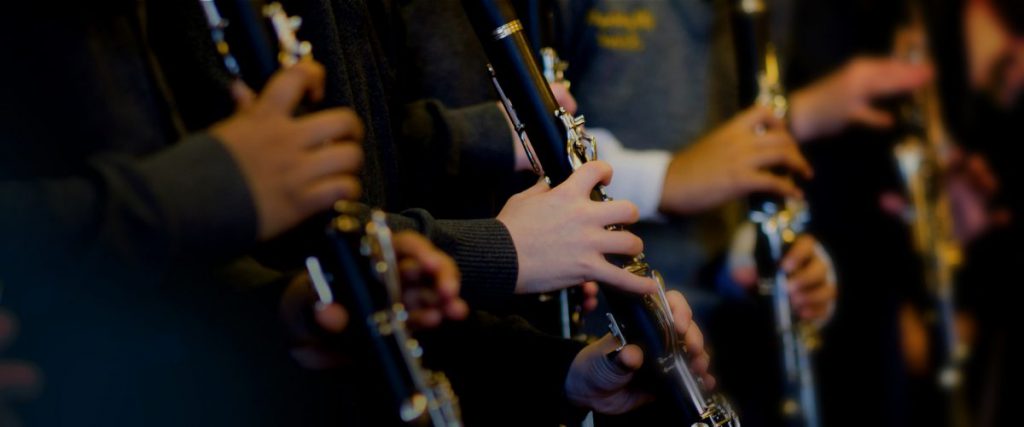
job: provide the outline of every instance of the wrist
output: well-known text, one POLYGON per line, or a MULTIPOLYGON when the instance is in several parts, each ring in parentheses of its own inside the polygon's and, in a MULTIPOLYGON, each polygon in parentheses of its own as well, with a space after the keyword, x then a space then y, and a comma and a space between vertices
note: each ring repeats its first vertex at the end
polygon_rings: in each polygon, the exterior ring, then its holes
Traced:
POLYGON ((658 208, 659 212, 666 215, 688 215, 697 213, 701 210, 697 202, 699 194, 694 194, 694 186, 689 176, 681 172, 688 167, 685 158, 685 152, 677 152, 670 160, 664 174, 658 208))
POLYGON ((685 193, 684 186, 679 184, 678 179, 674 179, 671 175, 666 174, 663 183, 663 190, 660 197, 658 205, 658 212, 665 215, 678 215, 683 214, 688 210, 685 201, 689 198, 680 193, 685 193))
POLYGON ((512 244, 512 247, 515 253, 516 263, 516 275, 513 287, 513 294, 525 294, 526 284, 529 280, 528 275, 530 271, 527 260, 524 259, 524 255, 521 249, 521 245, 516 233, 510 225, 508 219, 503 219, 500 213, 495 220, 504 227, 508 234, 512 244))
POLYGON ((813 115, 813 108, 809 108, 809 103, 808 94, 804 91, 797 91, 791 94, 790 100, 789 121, 788 120, 789 130, 798 143, 802 143, 815 137, 817 133, 813 125, 815 119, 813 115))

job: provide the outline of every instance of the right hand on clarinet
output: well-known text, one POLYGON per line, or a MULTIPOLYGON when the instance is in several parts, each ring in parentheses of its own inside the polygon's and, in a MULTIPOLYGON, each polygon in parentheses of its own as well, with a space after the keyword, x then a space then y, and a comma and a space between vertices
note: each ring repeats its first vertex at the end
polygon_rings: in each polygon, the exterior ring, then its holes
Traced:
POLYGON ((787 131, 783 122, 777 118, 768 107, 754 106, 741 113, 691 146, 676 153, 669 164, 666 174, 659 209, 666 214, 683 215, 699 213, 712 209, 730 201, 755 193, 764 192, 786 197, 802 197, 802 192, 790 178, 777 175, 771 171, 774 167, 782 167, 804 178, 810 178, 812 174, 811 166, 800 152, 796 142, 787 131), (757 127, 763 127, 766 131, 762 133, 754 132, 757 127))
POLYGON ((575 172, 562 184, 552 189, 542 181, 525 191, 510 198, 497 217, 508 229, 517 252, 519 271, 515 291, 521 294, 544 293, 594 280, 629 292, 643 294, 655 292, 658 286, 653 279, 637 276, 607 261, 606 255, 636 256, 643 251, 643 242, 635 235, 627 231, 610 231, 605 228, 610 225, 635 223, 638 219, 638 209, 633 203, 626 201, 597 202, 590 199, 591 190, 597 185, 610 183, 612 168, 606 162, 594 161, 586 164, 575 172))
POLYGON ((324 97, 325 71, 321 65, 310 60, 301 62, 275 74, 260 95, 255 95, 239 81, 233 88, 238 106, 234 115, 216 125, 209 131, 225 145, 236 161, 249 186, 258 216, 260 239, 269 239, 291 228, 312 215, 327 209, 337 200, 358 198, 360 194, 359 171, 363 162, 362 141, 364 133, 362 122, 350 108, 334 108, 293 118, 293 113, 306 95, 315 103, 324 97))
MULTIPOLYGON (((468 305, 459 296, 461 277, 455 261, 420 234, 406 231, 394 234, 393 242, 398 260, 402 283, 402 301, 409 313, 407 324, 413 330, 438 327, 444 319, 457 320, 465 319, 469 311, 468 305)), ((308 276, 304 274, 293 280, 286 291, 281 304, 281 313, 295 340, 301 344, 292 349, 292 355, 303 366, 312 369, 323 369, 337 365, 342 359, 341 354, 335 354, 323 340, 326 335, 344 332, 350 319, 346 309, 336 302, 317 306, 315 293, 308 276), (308 321, 311 317, 315 319, 313 325, 308 321), (313 316, 308 315, 309 310, 313 310, 313 316)))

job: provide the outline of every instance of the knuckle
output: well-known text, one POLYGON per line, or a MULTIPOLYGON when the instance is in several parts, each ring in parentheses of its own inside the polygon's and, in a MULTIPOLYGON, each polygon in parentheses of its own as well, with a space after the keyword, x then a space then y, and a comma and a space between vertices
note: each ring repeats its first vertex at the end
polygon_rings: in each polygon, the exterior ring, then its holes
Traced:
POLYGON ((346 170, 353 172, 360 170, 364 164, 365 158, 363 149, 361 145, 354 143, 345 143, 340 149, 340 155, 343 161, 341 164, 346 165, 346 170))
POLYGON ((567 210, 571 217, 571 218, 588 219, 599 217, 600 210, 592 206, 587 202, 575 202, 568 205, 567 210))
POLYGON ((599 233, 591 230, 587 230, 579 235, 580 243, 583 247, 587 249, 587 252, 599 252, 599 248, 603 242, 603 236, 599 233))
POLYGON ((290 130, 284 135, 291 135, 288 137, 288 141, 292 146, 299 147, 304 147, 308 145, 312 142, 316 142, 319 127, 315 123, 306 121, 306 122, 299 121, 288 127, 290 130))
POLYGON ((580 282, 586 281, 590 274, 599 272, 602 262, 604 262, 603 258, 599 255, 590 255, 582 257, 578 260, 579 265, 584 273, 581 276, 580 282))

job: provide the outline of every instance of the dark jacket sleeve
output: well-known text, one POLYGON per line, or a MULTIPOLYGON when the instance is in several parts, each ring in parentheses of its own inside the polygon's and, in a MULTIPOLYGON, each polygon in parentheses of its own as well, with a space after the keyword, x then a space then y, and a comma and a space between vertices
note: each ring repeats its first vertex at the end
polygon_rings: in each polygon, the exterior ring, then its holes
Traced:
MULTIPOLYGON (((515 160, 513 147, 516 142, 502 110, 496 102, 488 102, 461 108, 448 108, 437 100, 421 100, 405 105, 399 141, 402 145, 403 167, 408 169, 409 174, 422 179, 424 183, 455 179, 462 180, 484 179, 491 181, 509 176, 513 173, 515 160)), ((421 191, 431 191, 426 184, 421 191)))
POLYGON ((406 211, 401 215, 389 215, 389 223, 397 230, 416 230, 428 237, 433 243, 453 257, 458 265, 462 274, 462 295, 472 303, 484 299, 493 300, 507 298, 513 295, 518 272, 518 262, 516 250, 508 231, 502 223, 495 219, 463 220, 437 220, 424 210, 415 209, 406 211))
POLYGON ((0 269, 6 277, 29 273, 34 269, 56 264, 91 268, 138 268, 142 271, 159 271, 174 262, 202 262, 226 260, 238 255, 256 240, 257 220, 254 205, 243 177, 227 149, 210 135, 199 134, 154 155, 142 159, 116 155, 96 157, 81 172, 71 177, 0 182, 0 199, 5 203, 0 218, 0 269))
POLYGON ((483 312, 474 312, 466 320, 449 324, 445 327, 423 333, 420 337, 424 344, 425 362, 429 367, 443 371, 449 378, 460 401, 466 425, 495 426, 556 426, 564 423, 568 405, 565 393, 565 381, 571 364, 584 345, 580 343, 544 334, 534 329, 523 319, 516 317, 499 318, 483 312))

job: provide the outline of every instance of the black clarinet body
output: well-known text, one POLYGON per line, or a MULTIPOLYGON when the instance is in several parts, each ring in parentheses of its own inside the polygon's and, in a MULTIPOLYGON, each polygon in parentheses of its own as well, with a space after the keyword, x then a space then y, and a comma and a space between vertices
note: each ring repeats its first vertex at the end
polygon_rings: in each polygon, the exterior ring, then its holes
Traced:
MULTIPOLYGON (((738 89, 740 105, 751 105, 758 104, 770 107, 778 118, 785 119, 788 113, 788 103, 782 86, 778 58, 771 37, 766 0, 735 0, 739 1, 732 14, 732 26, 738 77, 738 89)), ((763 210, 764 204, 785 205, 785 199, 775 195, 761 193, 749 196, 749 204, 752 209, 763 210)), ((775 169, 776 174, 784 175, 787 171, 780 169, 775 169)), ((756 129, 758 133, 764 129, 756 129)))
MULTIPOLYGON (((930 349, 936 383, 947 405, 949 426, 960 427, 974 425, 973 415, 965 389, 964 367, 970 355, 970 349, 959 334, 956 323, 957 307, 955 296, 958 285, 956 277, 962 262, 962 247, 954 232, 954 215, 947 184, 950 154, 955 144, 943 117, 941 98, 938 85, 931 83, 897 100, 898 139, 892 150, 902 179, 909 206, 905 216, 910 229, 915 251, 922 261, 924 282, 930 305, 925 308, 925 320, 928 324, 930 349)), ((909 22, 904 30, 909 36, 903 44, 897 46, 894 53, 896 58, 913 63, 932 61, 929 30, 925 17, 925 4, 913 0, 909 5, 909 22)))
MULTIPOLYGON (((528 135, 534 158, 551 185, 555 186, 565 181, 575 169, 596 158, 596 144, 582 130, 583 119, 571 116, 559 107, 538 64, 530 45, 522 33, 523 27, 510 4, 504 0, 464 0, 463 4, 491 61, 491 70, 496 87, 521 137, 528 135)), ((608 314, 612 331, 623 346, 629 343, 638 345, 645 351, 644 367, 639 375, 657 391, 659 399, 665 399, 678 413, 679 424, 690 426, 740 426, 739 421, 725 400, 716 395, 707 395, 702 385, 689 370, 685 350, 675 330, 672 316, 659 275, 649 267, 641 255, 634 258, 617 257, 609 260, 635 274, 655 278, 659 283, 659 293, 644 296, 620 292, 606 285, 601 286, 612 312, 608 314)), ((594 201, 610 200, 599 185, 590 193, 594 201)))
MULTIPOLYGON (((814 326, 801 322, 791 307, 786 275, 780 267, 781 260, 806 224, 808 214, 804 203, 769 194, 753 194, 748 200, 750 219, 756 225, 757 234, 754 254, 758 273, 758 291, 764 296, 775 325, 780 373, 780 394, 779 413, 782 423, 788 427, 818 427, 820 423, 817 401, 816 383, 812 361, 812 351, 818 346, 819 338, 814 326)), ((739 79, 739 90, 741 105, 760 105, 770 108, 777 118, 785 120, 788 113, 788 101, 783 87, 778 56, 773 43, 766 0, 736 0, 732 16, 734 42, 739 79)), ((782 170, 774 170, 781 175, 787 174, 782 170)), ((761 133, 765 129, 752 129, 761 133)))
POLYGON ((421 364, 422 349, 405 326, 408 314, 401 302, 401 288, 397 259, 384 212, 349 202, 338 202, 335 206, 334 217, 327 229, 323 247, 318 256, 306 258, 306 266, 321 304, 332 302, 336 298, 348 309, 354 321, 349 341, 360 343, 354 346, 357 357, 380 372, 390 398, 389 405, 398 420, 412 426, 457 427, 462 426, 456 397, 444 373, 428 371, 421 364))
MULTIPOLYGON (((276 71, 286 65, 286 61, 282 61, 285 50, 292 47, 282 47, 280 43, 285 40, 271 22, 273 14, 284 14, 279 3, 264 4, 254 0, 200 0, 210 23, 211 29, 215 31, 215 25, 221 29, 223 45, 231 45, 231 59, 225 59, 226 64, 233 63, 234 67, 228 64, 228 69, 236 77, 241 79, 251 88, 256 91, 261 90, 276 71), (217 24, 213 16, 220 18, 217 24)), ((297 61, 303 53, 293 52, 297 61)), ((218 49, 223 56, 224 52, 218 43, 218 49)))
MULTIPOLYGON (((532 50, 537 53, 544 78, 550 83, 560 83, 568 89, 570 85, 564 74, 569 64, 561 60, 558 51, 557 33, 560 26, 558 22, 557 3, 553 0, 515 0, 511 2, 523 26, 523 33, 532 50)), ((553 300, 558 304, 559 318, 559 331, 563 337, 585 342, 589 339, 584 330, 584 297, 580 287, 575 286, 557 291, 557 300, 549 294, 541 295, 541 300, 553 300)), ((540 175, 540 167, 534 164, 534 171, 540 175)), ((524 150, 530 150, 525 143, 524 150)))
MULTIPOLYGON (((326 337, 380 372, 389 397, 392 418, 410 426, 462 427, 457 398, 444 374, 425 369, 421 363, 423 350, 405 326, 409 315, 401 302, 401 283, 392 235, 384 213, 357 203, 338 201, 331 210, 317 215, 303 226, 317 228, 311 239, 305 234, 295 234, 294 239, 317 241, 311 249, 317 254, 305 258, 305 266, 319 300, 318 305, 339 301, 349 312, 353 320, 344 337, 326 337)), ((312 55, 312 45, 296 36, 302 19, 287 14, 279 2, 265 3, 252 0, 199 0, 207 19, 213 40, 228 72, 257 90, 262 89, 273 74, 312 55)), ((308 249, 309 245, 287 242, 280 248, 273 248, 269 254, 280 256, 282 247, 289 253, 308 249)), ((313 109, 305 105, 301 110, 313 109)))

